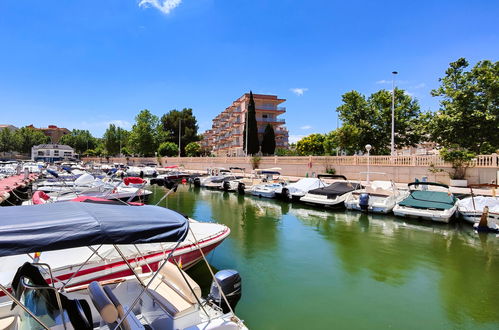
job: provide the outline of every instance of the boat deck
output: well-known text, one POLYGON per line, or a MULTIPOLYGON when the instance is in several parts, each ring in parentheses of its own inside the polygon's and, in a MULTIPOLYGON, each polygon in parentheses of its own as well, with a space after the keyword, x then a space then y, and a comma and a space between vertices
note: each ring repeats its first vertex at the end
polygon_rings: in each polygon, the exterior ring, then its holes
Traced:
POLYGON ((6 178, 0 179, 0 203, 7 199, 12 191, 19 188, 22 188, 36 180, 40 174, 31 173, 26 180, 23 172, 23 174, 11 176, 6 178))

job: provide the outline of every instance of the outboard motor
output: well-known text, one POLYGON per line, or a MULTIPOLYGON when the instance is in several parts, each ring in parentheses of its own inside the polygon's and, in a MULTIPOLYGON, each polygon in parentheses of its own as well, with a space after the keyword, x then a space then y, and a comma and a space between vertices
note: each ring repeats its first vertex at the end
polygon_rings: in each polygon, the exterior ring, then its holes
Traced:
POLYGON ((362 211, 364 212, 368 212, 369 200, 369 194, 367 193, 361 193, 359 197, 359 205, 362 211))
POLYGON ((223 186, 223 191, 227 192, 228 190, 229 192, 230 186, 230 182, 226 180, 223 183, 222 188, 223 186))
POLYGON ((195 187, 200 187, 201 185, 201 179, 199 177, 195 177, 197 178, 194 178, 193 182, 195 187))
MULTIPOLYGON (((234 310, 237 304, 241 297, 242 290, 241 283, 241 278, 239 274, 236 270, 222 270, 215 273, 215 278, 222 290, 232 310, 234 310)), ((230 312, 230 310, 225 301, 225 300, 219 292, 219 288, 213 280, 208 298, 208 299, 217 305, 221 307, 224 313, 230 312)))
POLYGON ((285 201, 290 201, 292 198, 288 188, 282 188, 281 194, 281 198, 285 201))
POLYGON ((245 193, 245 183, 241 182, 239 182, 237 190, 238 190, 238 193, 244 195, 245 193))

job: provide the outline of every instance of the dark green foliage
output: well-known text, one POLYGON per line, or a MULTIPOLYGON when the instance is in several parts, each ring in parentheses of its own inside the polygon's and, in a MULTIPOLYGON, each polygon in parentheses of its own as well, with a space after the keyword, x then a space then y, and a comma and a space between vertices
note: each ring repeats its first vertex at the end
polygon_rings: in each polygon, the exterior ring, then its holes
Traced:
POLYGON ((9 152, 15 150, 17 146, 17 141, 15 141, 15 136, 13 132, 8 128, 2 128, 4 129, 0 129, 0 152, 9 152))
POLYGON ((73 129, 70 134, 62 136, 59 143, 62 144, 68 145, 75 149, 76 152, 81 155, 84 154, 87 149, 94 149, 97 145, 97 141, 91 134, 88 130, 73 129))
POLYGON ((273 127, 271 124, 267 124, 264 133, 261 146, 261 150, 264 155, 273 155, 275 151, 276 146, 275 135, 273 127))
POLYGON ((432 91, 432 95, 442 97, 440 110, 433 114, 428 115, 428 131, 431 140, 445 146, 450 147, 455 144, 477 153, 487 153, 499 149, 499 62, 492 62, 487 60, 478 62, 471 70, 465 71, 469 64, 463 57, 452 63, 446 71, 446 76, 440 79, 441 87, 432 91))
POLYGON ((469 166, 469 162, 475 158, 476 154, 465 149, 454 147, 456 148, 450 149, 443 148, 440 152, 440 155, 444 161, 451 163, 453 168, 454 172, 450 174, 451 179, 464 179, 466 175, 466 170, 469 166))
MULTIPOLYGON (((338 113, 340 118, 343 122, 343 126, 337 131, 336 137, 341 148, 351 153, 358 151, 364 151, 365 144, 369 144, 373 145, 372 154, 389 154, 390 150, 391 132, 391 110, 392 98, 391 91, 384 90, 380 90, 367 98, 363 95, 356 91, 347 92, 342 96, 343 104, 337 108, 338 113)), ((396 149, 408 146, 414 146, 421 140, 420 119, 420 108, 418 102, 402 90, 395 88, 395 143, 396 149)))
POLYGON ((201 148, 200 144, 196 142, 190 142, 185 148, 186 155, 189 157, 196 157, 200 155, 202 151, 201 148))
POLYGON ((256 110, 252 92, 250 90, 250 98, 247 111, 247 114, 245 126, 243 134, 243 148, 247 148, 247 154, 250 155, 256 154, 260 151, 259 149, 258 130, 256 118, 256 110), (246 135, 248 136, 248 141, 246 144, 246 135), (246 134, 246 129, 248 131, 246 134))
POLYGON ((178 145, 179 133, 179 120, 181 121, 180 126, 181 132, 181 155, 185 157, 186 151, 186 147, 189 143, 199 141, 197 121, 190 108, 184 108, 182 111, 172 110, 165 114, 161 118, 161 125, 162 129, 166 134, 163 142, 167 141, 175 143, 178 145))
POLYGON ((31 149, 34 145, 45 144, 50 143, 50 138, 40 131, 29 127, 24 127, 14 132, 15 139, 17 146, 15 150, 24 153, 31 153, 31 149))
POLYGON ((103 142, 106 150, 109 155, 118 155, 120 151, 120 145, 122 150, 127 144, 130 133, 124 129, 117 127, 113 124, 110 124, 103 137, 103 142))
POLYGON ((153 156, 158 146, 157 140, 159 123, 158 117, 152 114, 149 110, 145 109, 138 114, 135 119, 135 123, 130 134, 128 146, 134 154, 142 156, 153 156))

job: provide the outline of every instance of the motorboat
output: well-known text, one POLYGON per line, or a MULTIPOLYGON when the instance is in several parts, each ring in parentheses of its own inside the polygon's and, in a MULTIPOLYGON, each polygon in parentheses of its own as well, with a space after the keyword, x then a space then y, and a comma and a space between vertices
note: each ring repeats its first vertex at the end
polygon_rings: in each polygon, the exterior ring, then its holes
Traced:
POLYGON ((237 190, 239 194, 243 194, 250 193, 254 187, 272 182, 282 182, 283 180, 279 178, 281 168, 270 168, 266 169, 257 169, 253 170, 251 177, 244 177, 239 180, 237 190))
POLYGON ((340 179, 345 181, 337 181, 327 186, 310 190, 307 194, 300 199, 300 201, 310 204, 319 205, 332 208, 344 208, 344 202, 350 193, 356 190, 365 188, 359 183, 350 182, 344 175, 321 175, 321 178, 340 179))
POLYGON ((250 188, 250 193, 254 196, 269 198, 275 198, 276 192, 280 192, 284 186, 285 186, 286 182, 280 178, 280 172, 272 170, 265 170, 258 173, 262 176, 266 176, 262 179, 262 183, 254 185, 250 188))
MULTIPOLYGON (((160 207, 144 206, 137 207, 80 203, 61 203, 55 204, 17 207, 0 209, 2 221, 0 225, 0 289, 2 294, 0 308, 0 324, 9 329, 219 329, 247 329, 242 320, 237 317, 234 311, 241 296, 241 277, 236 270, 222 270, 214 274, 210 293, 203 298, 199 285, 184 271, 182 263, 175 255, 192 230, 192 225, 186 217, 174 211, 160 207), (162 250, 155 256, 143 254, 150 245, 169 244, 172 248, 167 251, 162 250), (96 275, 98 271, 105 272, 111 270, 110 275, 96 275), (135 256, 126 254, 128 250, 133 251, 135 256), (153 265, 148 258, 156 258, 153 265), (70 259, 69 251, 79 251, 72 254, 70 259)), ((198 251, 206 261, 204 249, 195 237, 193 249, 198 251)))
POLYGON ((393 213, 397 216, 406 217, 418 218, 440 222, 448 223, 455 214, 457 210, 457 199, 449 190, 449 186, 440 183, 430 182, 416 182, 408 183, 409 195, 400 202, 397 203, 393 209, 393 213), (441 191, 429 190, 429 186, 438 187, 446 189, 448 191, 441 191))
POLYGON ((155 166, 151 166, 139 165, 137 166, 129 166, 126 172, 128 176, 139 177, 149 176, 150 177, 154 177, 158 174, 155 166))
POLYGON ((181 168, 177 165, 170 165, 172 166, 167 166, 164 168, 168 171, 166 173, 158 175, 157 178, 159 179, 163 179, 172 181, 176 181, 189 178, 191 176, 190 174, 186 172, 181 170, 181 168))
POLYGON ((495 196, 495 189, 499 188, 499 185, 493 184, 478 184, 474 185, 469 185, 471 192, 471 196, 460 200, 457 203, 459 213, 464 220, 473 224, 476 229, 482 231, 499 231, 499 197, 495 196), (472 188, 491 188, 493 192, 491 196, 476 196, 472 188))
POLYGON ((303 197, 311 190, 320 188, 328 186, 320 179, 321 175, 316 178, 303 178, 293 183, 288 184, 275 191, 276 198, 282 199, 288 201, 299 201, 303 197))
POLYGON ((237 191, 240 184, 245 178, 245 168, 239 167, 230 167, 229 169, 233 175, 232 177, 225 177, 221 187, 220 188, 225 191, 233 191, 233 192, 237 191))
POLYGON ((236 178, 231 171, 224 168, 215 168, 211 171, 212 175, 205 177, 196 177, 194 180, 194 186, 200 186, 206 188, 216 189, 220 189, 223 185, 224 180, 228 179, 231 180, 236 178))
POLYGON ((350 194, 349 194, 345 200, 345 205, 347 209, 360 211, 386 214, 391 212, 397 203, 400 202, 408 196, 409 192, 405 190, 404 191, 397 188, 393 181, 383 181, 373 181, 370 185, 366 185, 365 188, 354 191, 350 194))
POLYGON ((57 202, 66 202, 81 196, 101 198, 103 199, 128 201, 147 201, 148 197, 152 194, 152 191, 144 189, 145 184, 148 182, 143 179, 136 177, 127 177, 115 184, 101 181, 101 184, 92 186, 86 190, 67 190, 48 193, 48 194, 41 190, 38 190, 34 192, 31 200, 23 202, 23 205, 42 204, 57 202))

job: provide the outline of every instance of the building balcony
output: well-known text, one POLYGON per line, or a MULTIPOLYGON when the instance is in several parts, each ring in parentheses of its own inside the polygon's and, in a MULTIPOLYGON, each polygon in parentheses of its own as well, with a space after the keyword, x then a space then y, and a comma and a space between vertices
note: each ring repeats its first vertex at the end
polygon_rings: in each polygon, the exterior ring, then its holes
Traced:
POLYGON ((257 118, 257 123, 258 121, 262 122, 275 123, 279 124, 283 124, 285 123, 285 119, 281 118, 257 118))

